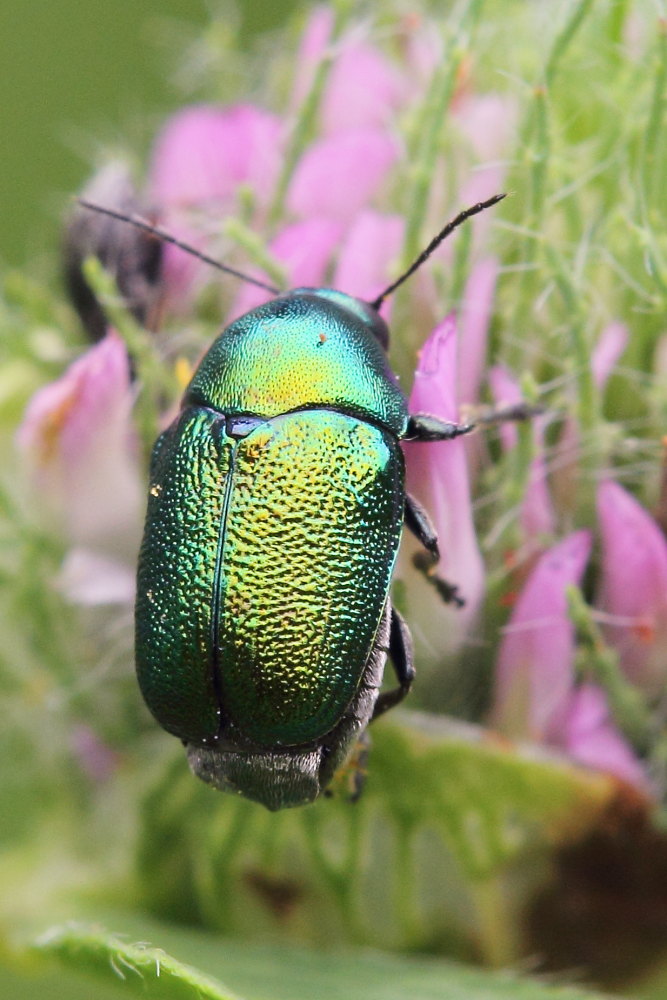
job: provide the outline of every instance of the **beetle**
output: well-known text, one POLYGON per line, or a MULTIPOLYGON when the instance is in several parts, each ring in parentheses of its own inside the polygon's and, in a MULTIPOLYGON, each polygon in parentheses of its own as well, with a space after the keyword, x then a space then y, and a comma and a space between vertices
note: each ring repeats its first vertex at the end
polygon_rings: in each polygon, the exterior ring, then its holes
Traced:
MULTIPOLYGON (((410 276, 455 227, 505 196, 499 195, 462 212, 443 229, 409 268, 371 303, 329 288, 299 288, 283 293, 234 321, 214 340, 185 391, 179 415, 157 441, 153 451, 145 528, 138 564, 136 610, 136 667, 144 702, 163 728, 183 740, 193 774, 218 789, 239 794, 275 810, 313 802, 327 788, 373 720, 407 696, 415 675, 409 630, 388 595, 404 523, 418 537, 433 567, 439 558, 436 534, 424 509, 405 490, 401 441, 451 440, 472 427, 408 412, 407 402, 387 361, 388 327, 378 311, 385 298, 410 276), (398 686, 380 693, 387 655, 391 659, 398 686)), ((443 596, 459 602, 456 588, 437 580, 443 596)), ((84 206, 113 215, 112 211, 84 202, 84 206)), ((141 227, 137 218, 117 215, 141 227)))

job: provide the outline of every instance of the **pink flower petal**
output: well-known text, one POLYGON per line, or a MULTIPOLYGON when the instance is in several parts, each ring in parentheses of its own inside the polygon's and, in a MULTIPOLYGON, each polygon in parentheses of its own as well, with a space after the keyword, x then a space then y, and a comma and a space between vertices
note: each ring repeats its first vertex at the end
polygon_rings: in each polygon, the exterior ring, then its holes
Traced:
POLYGON ((469 96, 458 103, 456 109, 456 117, 462 132, 467 136, 478 159, 482 161, 495 160, 505 155, 507 150, 513 145, 518 119, 518 106, 514 100, 497 94, 469 96))
POLYGON ((487 338, 498 271, 498 261, 493 258, 486 258, 473 266, 464 291, 460 322, 461 338, 461 354, 459 364, 458 398, 461 403, 478 403, 480 386, 485 365, 487 348, 487 338))
POLYGON ((595 381, 598 388, 603 388, 627 345, 629 337, 629 332, 626 326, 617 321, 608 325, 603 331, 592 353, 591 360, 591 365, 595 381))
POLYGON ((494 724, 510 737, 545 742, 553 719, 564 710, 573 688, 574 629, 567 615, 566 586, 580 583, 590 552, 592 539, 587 531, 578 531, 567 537, 541 556, 522 590, 502 640, 497 663, 495 702, 492 715, 494 724))
MULTIPOLYGON (((162 267, 162 277, 164 289, 164 299, 167 309, 182 312, 190 308, 192 298, 196 291, 211 276, 211 268, 191 254, 166 242, 163 246, 162 267)), ((162 213, 161 225, 168 233, 196 250, 211 253, 206 235, 190 221, 188 212, 176 209, 162 213)))
POLYGON ((334 21, 334 13, 331 7, 324 5, 318 5, 310 11, 308 21, 302 35, 295 62, 296 73, 291 103, 293 109, 298 108, 305 99, 312 87, 317 67, 324 57, 331 38, 334 21))
POLYGON ((61 378, 37 392, 28 407, 17 437, 18 445, 27 457, 37 486, 44 501, 61 520, 72 543, 94 547, 109 545, 121 554, 136 550, 143 499, 131 415, 134 394, 130 383, 129 366, 125 346, 117 334, 110 332, 105 338, 74 362, 61 378))
MULTIPOLYGON (((532 462, 521 510, 520 519, 525 539, 531 550, 540 546, 542 538, 553 536, 556 529, 556 517, 548 486, 544 447, 545 418, 537 416, 532 423, 534 442, 536 455, 532 462)), ((503 366, 496 366, 489 371, 489 382, 496 407, 500 409, 521 402, 523 398, 518 383, 503 366)), ((509 450, 516 448, 518 441, 518 430, 514 424, 507 423, 499 425, 499 431, 503 448, 509 450)))
POLYGON ((119 755, 113 750, 101 741, 92 728, 85 724, 79 724, 74 727, 71 733, 71 748, 83 772, 92 782, 102 784, 109 780, 117 769, 120 762, 119 755))
POLYGON ((183 109, 170 119, 156 142, 153 153, 149 189, 154 202, 166 208, 213 204, 220 210, 234 195, 240 183, 249 185, 262 203, 271 195, 280 168, 283 148, 283 124, 276 116, 250 105, 240 105, 226 108, 209 105, 199 105, 183 109))
POLYGON ((307 150, 296 167, 289 189, 287 199, 289 210, 298 217, 327 216, 348 223, 367 205, 380 187, 398 156, 397 144, 384 132, 376 128, 357 128, 334 134, 318 141, 307 150))
POLYGON ((667 543, 661 531, 653 519, 632 496, 616 483, 608 481, 600 485, 598 491, 598 511, 602 548, 601 581, 597 605, 608 615, 618 619, 617 623, 608 625, 605 630, 606 638, 619 652, 622 668, 627 677, 653 696, 663 691, 667 674, 667 543))
POLYGON ((648 792, 647 778, 637 757, 616 727, 611 717, 604 691, 596 685, 588 683, 582 685, 572 693, 560 720, 555 720, 551 745, 559 747, 580 764, 591 769, 607 772, 648 792))
POLYGON ((58 578, 58 587, 70 602, 84 606, 95 606, 111 604, 133 605, 136 591, 136 567, 131 562, 121 562, 102 553, 82 548, 73 548, 67 553, 58 578))
MULTIPOLYGON (((467 605, 460 611, 442 612, 443 647, 459 641, 479 610, 484 590, 484 568, 475 533, 470 496, 470 489, 463 440, 406 444, 407 488, 426 508, 433 520, 438 536, 441 554, 438 572, 459 587, 467 605)), ((433 333, 422 348, 409 405, 411 413, 427 413, 448 420, 458 420, 458 410, 456 402, 457 338, 455 317, 451 314, 433 333)))
POLYGON ((381 292, 391 280, 390 266, 395 264, 401 249, 405 225, 404 220, 399 216, 382 215, 370 210, 361 212, 351 227, 340 254, 333 282, 334 287, 367 301, 371 300, 381 292))
MULTIPOLYGON (((335 220, 326 218, 310 218, 285 227, 270 244, 271 255, 284 264, 287 272, 286 287, 290 288, 322 286, 327 268, 342 233, 342 225, 335 220)), ((271 298, 271 294, 247 283, 241 287, 229 317, 229 322, 271 298)), ((257 274, 263 278, 268 281, 267 275, 257 274)))
MULTIPOLYGON (((170 233, 198 250, 207 251, 210 237, 218 232, 223 218, 233 206, 239 187, 244 184, 252 190, 259 205, 266 204, 272 193, 282 162, 284 126, 276 116, 251 105, 224 107, 209 105, 195 105, 178 112, 166 124, 154 147, 149 182, 150 197, 161 209, 161 224, 170 233)), ((168 244, 164 248, 163 273, 166 297, 170 307, 188 306, 197 278, 205 273, 203 264, 176 247, 168 244)))
POLYGON ((322 109, 323 131, 330 132, 365 126, 382 126, 387 124, 405 96, 406 89, 397 71, 387 59, 371 46, 362 42, 352 44, 343 42, 342 52, 334 64, 325 91, 322 109))

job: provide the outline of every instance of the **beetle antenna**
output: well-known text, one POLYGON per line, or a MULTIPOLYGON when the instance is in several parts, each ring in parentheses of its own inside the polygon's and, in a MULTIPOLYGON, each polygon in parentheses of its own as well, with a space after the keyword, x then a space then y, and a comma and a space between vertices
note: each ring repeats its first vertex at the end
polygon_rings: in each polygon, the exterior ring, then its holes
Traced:
POLYGON ((192 256, 217 269, 263 289, 277 295, 281 290, 270 284, 233 268, 214 259, 176 238, 166 231, 135 214, 127 214, 96 204, 78 196, 77 202, 84 208, 127 223, 181 249, 192 256))
POLYGON ((408 269, 376 298, 368 304, 377 311, 385 299, 410 277, 430 256, 445 239, 456 229, 468 219, 493 206, 506 197, 506 192, 494 196, 485 201, 476 204, 464 210, 448 223, 432 240, 408 269))

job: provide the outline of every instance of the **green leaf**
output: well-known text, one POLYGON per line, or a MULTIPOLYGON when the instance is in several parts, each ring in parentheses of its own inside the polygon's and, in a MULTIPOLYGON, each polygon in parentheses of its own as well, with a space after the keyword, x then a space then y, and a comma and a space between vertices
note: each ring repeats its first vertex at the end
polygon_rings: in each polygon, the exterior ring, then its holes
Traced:
POLYGON ((53 928, 41 937, 35 944, 37 950, 56 956, 66 965, 104 978, 115 977, 122 981, 124 988, 144 996, 163 997, 167 1000, 235 1000, 234 995, 216 979, 176 959, 161 949, 142 942, 129 942, 94 925, 73 923, 53 928))
POLYGON ((145 903, 157 916, 263 940, 280 938, 325 947, 362 944, 387 949, 443 952, 465 960, 477 957, 499 966, 521 954, 520 927, 523 908, 533 892, 545 883, 551 852, 593 830, 617 794, 613 779, 575 768, 566 761, 533 748, 518 748, 476 727, 437 717, 397 712, 373 728, 367 785, 359 801, 352 804, 343 796, 275 814, 243 799, 220 795, 191 777, 179 747, 172 766, 163 774, 144 803, 138 863, 145 903), (511 883, 520 865, 522 892, 511 891, 511 883))
POLYGON ((259 947, 233 940, 135 920, 129 923, 144 936, 158 937, 169 947, 170 953, 143 942, 133 942, 94 925, 70 924, 50 929, 35 945, 36 952, 58 959, 65 968, 90 971, 103 982, 117 983, 119 997, 133 991, 136 995, 190 1000, 226 1000, 233 997, 248 1000, 347 1000, 358 996, 368 1000, 443 1000, 592 1000, 596 995, 583 989, 548 985, 512 973, 479 971, 449 962, 375 953, 319 953, 283 946, 259 947), (234 994, 217 979, 172 956, 171 948, 233 985, 234 994))

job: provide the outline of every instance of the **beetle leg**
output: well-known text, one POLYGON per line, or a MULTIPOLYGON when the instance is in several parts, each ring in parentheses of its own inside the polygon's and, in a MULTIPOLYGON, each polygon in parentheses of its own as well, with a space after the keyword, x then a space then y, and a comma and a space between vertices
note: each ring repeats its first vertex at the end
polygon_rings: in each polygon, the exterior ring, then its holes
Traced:
POLYGON ((412 495, 406 493, 404 519, 406 525, 423 545, 428 552, 416 554, 413 558, 414 565, 426 578, 429 583, 434 586, 445 603, 451 603, 458 607, 464 606, 465 602, 459 593, 457 586, 436 575, 434 569, 440 557, 436 532, 427 511, 422 506, 412 495))
POLYGON ((467 433, 482 425, 491 425, 508 422, 527 421, 544 412, 543 407, 523 402, 495 409, 491 408, 484 408, 475 413, 472 419, 462 423, 449 422, 428 414, 416 414, 409 417, 405 439, 417 441, 433 441, 450 440, 467 433))
POLYGON ((381 694, 377 700, 371 721, 401 702, 409 692, 415 676, 412 639, 408 627, 401 615, 392 606, 389 643, 389 654, 399 683, 399 687, 381 694))
POLYGON ((449 440, 468 433, 475 428, 473 423, 456 423, 448 421, 426 414, 416 414, 409 417, 405 439, 425 442, 432 441, 449 440))
POLYGON ((406 494, 404 509, 404 522, 407 527, 432 556, 433 564, 439 561, 440 556, 436 531, 426 509, 411 494, 406 494))
POLYGON ((418 553, 413 556, 413 564, 426 579, 436 590, 444 603, 451 604, 458 608, 464 607, 466 603, 465 598, 460 595, 458 585, 452 583, 434 573, 434 563, 430 554, 422 553, 418 553))

